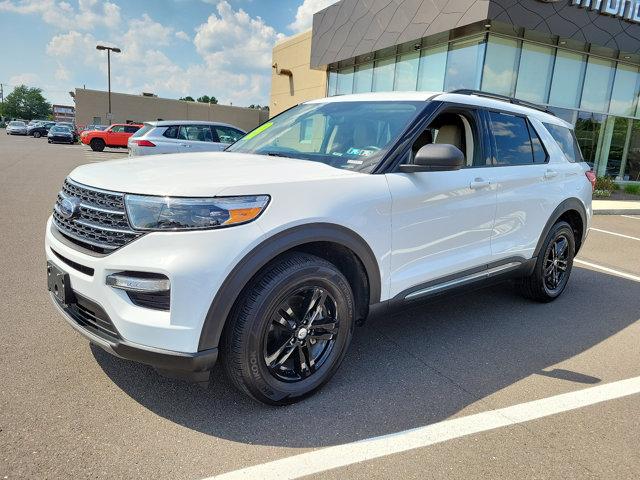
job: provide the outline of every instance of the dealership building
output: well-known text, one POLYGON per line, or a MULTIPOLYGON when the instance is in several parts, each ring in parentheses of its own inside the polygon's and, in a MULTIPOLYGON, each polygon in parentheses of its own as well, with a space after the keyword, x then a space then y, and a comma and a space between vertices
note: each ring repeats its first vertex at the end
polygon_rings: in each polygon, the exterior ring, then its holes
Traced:
POLYGON ((342 0, 314 15, 312 31, 282 41, 274 48, 271 108, 272 115, 306 99, 354 93, 397 91, 447 91, 471 89, 513 97, 546 106, 558 116, 574 124, 585 160, 593 165, 599 175, 608 175, 622 181, 640 181, 640 106, 638 102, 640 82, 640 0, 452 0, 342 0))

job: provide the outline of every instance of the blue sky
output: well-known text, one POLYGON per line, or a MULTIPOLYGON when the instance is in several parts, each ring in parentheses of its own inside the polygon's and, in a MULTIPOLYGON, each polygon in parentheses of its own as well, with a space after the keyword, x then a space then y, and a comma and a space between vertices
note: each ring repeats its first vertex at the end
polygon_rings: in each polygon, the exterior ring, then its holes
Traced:
POLYGON ((106 53, 95 51, 95 44, 101 43, 122 48, 122 54, 112 56, 112 90, 137 94, 146 90, 168 98, 190 95, 196 97, 204 94, 216 96, 222 103, 246 106, 253 103, 268 104, 270 81, 271 48, 277 40, 310 28, 313 13, 338 0, 5 0, 0 0, 0 26, 4 47, 0 56, 0 80, 5 86, 5 96, 18 84, 42 87, 49 102, 73 104, 68 92, 78 87, 106 90, 106 53))

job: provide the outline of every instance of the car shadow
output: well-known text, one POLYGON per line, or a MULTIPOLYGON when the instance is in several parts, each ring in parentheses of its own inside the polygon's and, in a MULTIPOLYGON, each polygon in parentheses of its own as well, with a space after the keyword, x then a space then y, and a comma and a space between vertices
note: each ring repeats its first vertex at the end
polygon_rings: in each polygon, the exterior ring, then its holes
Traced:
POLYGON ((586 373, 552 368, 555 364, 571 358, 600 343, 638 320, 640 295, 629 295, 639 287, 636 282, 576 267, 565 295, 551 304, 538 304, 522 299, 509 284, 502 284, 418 305, 406 311, 370 321, 357 330, 349 352, 336 376, 319 392, 298 404, 279 408, 258 404, 236 391, 218 366, 212 374, 212 384, 207 388, 159 376, 152 368, 118 359, 92 345, 92 351, 101 368, 126 394, 153 412, 178 424, 205 434, 244 443, 294 447, 319 447, 339 444, 427 425, 448 418, 466 407, 531 375, 552 376, 551 382, 573 382, 575 390, 601 380, 586 373))

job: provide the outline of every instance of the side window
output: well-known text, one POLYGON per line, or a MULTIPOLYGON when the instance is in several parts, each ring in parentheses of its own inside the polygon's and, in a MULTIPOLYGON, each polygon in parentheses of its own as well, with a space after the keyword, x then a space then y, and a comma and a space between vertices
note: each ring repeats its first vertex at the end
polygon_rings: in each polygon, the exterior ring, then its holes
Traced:
POLYGON ((238 140, 244 136, 244 134, 237 130, 230 127, 222 126, 215 126, 214 128, 219 139, 219 142, 224 143, 230 143, 228 144, 234 143, 238 140))
POLYGON ((113 127, 112 126, 111 132, 114 133, 122 133, 125 131, 125 127, 121 125, 117 125, 113 127))
POLYGON ((545 123, 545 126, 560 148, 569 162, 579 162, 583 161, 583 157, 573 131, 565 127, 557 125, 545 123))
POLYGON ((177 138, 183 140, 206 142, 212 142, 213 138, 211 130, 208 125, 184 125, 179 127, 178 135, 177 138))
POLYGON ((475 116, 468 112, 462 113, 454 112, 446 112, 439 114, 419 136, 412 146, 411 157, 411 162, 417 152, 424 146, 428 144, 450 144, 455 146, 462 151, 465 156, 466 167, 482 166, 486 166, 486 161, 482 156, 478 131, 476 123, 475 116))
POLYGON ((491 124, 491 129, 495 143, 496 153, 496 165, 500 166, 521 165, 529 165, 533 164, 533 150, 526 119, 521 117, 500 112, 488 112, 491 124))
POLYGON ((164 131, 163 136, 167 138, 176 139, 178 135, 179 126, 170 126, 164 131))
POLYGON ((533 152, 534 163, 539 164, 543 164, 547 162, 548 156, 543 144, 535 129, 531 123, 527 121, 528 125, 532 144, 533 152))
POLYGON ((126 133, 134 133, 138 131, 140 127, 136 126, 126 126, 125 125, 124 130, 126 133))

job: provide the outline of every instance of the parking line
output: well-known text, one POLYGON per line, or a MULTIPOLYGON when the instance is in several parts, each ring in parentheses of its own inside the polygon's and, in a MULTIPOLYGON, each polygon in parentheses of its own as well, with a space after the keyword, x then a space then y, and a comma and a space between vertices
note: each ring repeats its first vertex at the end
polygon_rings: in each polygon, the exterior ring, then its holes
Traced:
POLYGON ((574 259, 574 263, 586 266, 608 273, 624 278, 638 282, 640 282, 640 276, 635 275, 625 272, 613 269, 603 266, 589 262, 578 259, 574 259))
POLYGON ((464 417, 447 420, 427 426, 341 445, 321 449, 211 477, 205 480, 225 480, 248 479, 277 480, 294 479, 346 466, 432 445, 454 439, 495 429, 510 426, 627 396, 640 393, 640 376, 602 385, 464 417))
POLYGON ((640 241, 640 238, 635 237, 622 234, 605 230, 600 229, 591 227, 590 230, 611 235, 629 239, 640 241))
POLYGON ((623 215, 621 215, 622 217, 636 220, 640 220, 640 216, 623 215))

